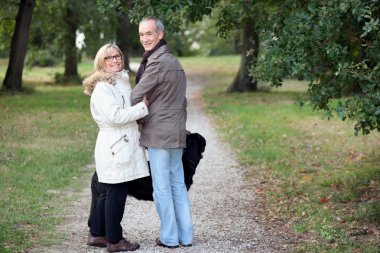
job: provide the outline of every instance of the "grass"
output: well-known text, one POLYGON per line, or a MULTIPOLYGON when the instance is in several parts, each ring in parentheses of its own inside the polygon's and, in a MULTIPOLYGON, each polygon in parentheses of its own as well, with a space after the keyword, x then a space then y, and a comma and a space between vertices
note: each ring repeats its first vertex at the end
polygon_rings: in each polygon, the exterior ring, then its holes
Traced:
MULTIPOLYGON (((76 197, 75 192, 81 190, 88 180, 89 174, 93 172, 93 168, 85 169, 87 165, 92 163, 93 151, 97 128, 92 119, 89 110, 89 97, 83 95, 83 90, 81 86, 56 87, 46 84, 53 82, 49 74, 61 68, 37 69, 26 73, 26 80, 29 92, 12 95, 5 93, 1 94, 0 105, 0 116, 1 120, 0 135, 0 198, 0 252, 22 252, 38 243, 38 245, 48 245, 62 239, 60 235, 52 232, 57 224, 63 221, 66 205, 76 197), (42 79, 36 80, 37 76, 42 79)), ((5 72, 3 65, 0 74, 5 72)))
MULTIPOLYGON (((23 72, 23 80, 24 86, 29 87, 42 86, 51 85, 55 85, 55 75, 58 73, 63 74, 64 68, 62 64, 57 66, 51 67, 29 67, 25 66, 23 72)), ((78 71, 81 76, 84 77, 90 74, 93 70, 93 66, 90 60, 85 59, 80 63, 78 65, 78 71)), ((4 59, 0 59, 0 78, 1 82, 5 76, 8 61, 4 59)), ((2 81, 1 84, 2 86, 2 81)))
POLYGON ((380 134, 375 132, 368 136, 354 136, 353 126, 337 119, 322 120, 323 112, 314 112, 307 106, 302 108, 295 105, 296 98, 307 89, 307 84, 291 80, 287 80, 282 88, 278 89, 273 88, 270 92, 242 93, 226 93, 225 90, 232 81, 237 70, 236 64, 239 60, 234 57, 204 59, 188 58, 182 63, 190 72, 202 75, 208 84, 203 93, 207 111, 213 117, 220 135, 230 144, 238 155, 241 164, 247 168, 247 179, 253 183, 259 179, 262 197, 266 203, 265 215, 267 219, 279 219, 289 221, 295 233, 302 237, 294 251, 298 252, 379 252, 380 200, 379 188, 380 178, 380 134), (194 71, 192 66, 197 66, 194 71))
MULTIPOLYGON (((380 175, 379 166, 380 134, 376 133, 366 136, 355 136, 352 126, 338 120, 325 121, 321 119, 322 113, 313 112, 309 107, 298 108, 293 102, 307 89, 305 83, 288 80, 284 87, 266 92, 229 94, 224 91, 232 81, 237 70, 239 58, 235 56, 195 57, 181 58, 185 71, 194 80, 208 85, 203 94, 206 110, 213 119, 221 137, 227 141, 238 155, 240 163, 247 169, 246 177, 258 191, 258 195, 265 203, 265 218, 287 220, 294 233, 302 238, 294 249, 295 252, 379 252, 380 203, 379 188, 380 175)), ((0 252, 22 252, 35 245, 49 245, 63 239, 53 232, 55 226, 64 220, 66 207, 75 197, 77 192, 86 185, 93 168, 85 169, 87 164, 91 164, 97 128, 90 115, 89 108, 89 98, 83 95, 81 86, 58 86, 54 84, 54 73, 63 72, 63 67, 25 69, 24 80, 30 92, 14 95, 0 94, 0 192, 0 213, 0 252)), ((87 62, 79 64, 79 71, 82 76, 88 75, 92 68, 91 63, 87 62)), ((4 61, 0 61, 0 79, 4 78, 5 70, 4 61)), ((263 85, 264 90, 268 90, 268 85, 263 85)))

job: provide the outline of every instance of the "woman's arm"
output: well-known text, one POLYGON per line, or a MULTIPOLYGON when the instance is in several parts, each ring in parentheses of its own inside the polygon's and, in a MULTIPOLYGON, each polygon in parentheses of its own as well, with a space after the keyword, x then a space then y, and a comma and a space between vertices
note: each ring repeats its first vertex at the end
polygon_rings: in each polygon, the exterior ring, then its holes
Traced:
POLYGON ((91 97, 91 111, 93 115, 94 119, 104 122, 112 126, 119 126, 136 120, 148 115, 148 108, 141 98, 140 102, 133 106, 129 107, 124 107, 120 106, 116 99, 111 86, 107 83, 98 83, 91 97))

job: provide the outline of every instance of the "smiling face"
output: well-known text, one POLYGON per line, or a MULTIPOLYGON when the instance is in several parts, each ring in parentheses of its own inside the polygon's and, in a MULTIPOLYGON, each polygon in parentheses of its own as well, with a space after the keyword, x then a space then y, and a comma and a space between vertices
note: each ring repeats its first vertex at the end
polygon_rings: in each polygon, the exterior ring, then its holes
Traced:
POLYGON ((164 34, 163 31, 157 32, 157 28, 156 25, 155 20, 145 20, 140 23, 139 28, 139 33, 140 41, 146 52, 147 51, 151 51, 158 43, 160 39, 162 39, 164 34))
POLYGON ((122 56, 119 51, 112 47, 108 49, 107 52, 106 56, 104 58, 104 67, 107 71, 115 73, 121 71, 123 67, 123 60, 122 56))

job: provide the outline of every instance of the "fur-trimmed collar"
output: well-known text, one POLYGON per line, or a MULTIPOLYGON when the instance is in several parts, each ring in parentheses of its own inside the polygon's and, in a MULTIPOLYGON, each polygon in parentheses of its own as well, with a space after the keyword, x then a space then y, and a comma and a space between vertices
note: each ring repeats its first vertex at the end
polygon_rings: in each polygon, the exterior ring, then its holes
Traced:
POLYGON ((84 94, 91 96, 92 93, 95 88, 96 84, 100 82, 106 82, 114 86, 116 82, 116 78, 119 77, 123 79, 127 79, 128 77, 128 71, 126 70, 122 70, 122 71, 115 73, 110 73, 102 71, 99 71, 92 74, 83 80, 84 92, 84 94))

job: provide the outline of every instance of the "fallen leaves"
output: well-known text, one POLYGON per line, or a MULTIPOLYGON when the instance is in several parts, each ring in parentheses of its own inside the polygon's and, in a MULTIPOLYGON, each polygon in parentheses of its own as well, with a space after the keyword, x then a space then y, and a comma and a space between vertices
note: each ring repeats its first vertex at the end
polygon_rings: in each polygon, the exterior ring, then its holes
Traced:
POLYGON ((327 203, 331 200, 327 197, 320 197, 319 199, 319 203, 323 204, 326 203, 327 203))
POLYGON ((346 159, 346 163, 349 164, 354 163, 352 162, 357 162, 361 161, 364 157, 364 154, 362 152, 356 151, 351 150, 349 153, 347 158, 346 159))

